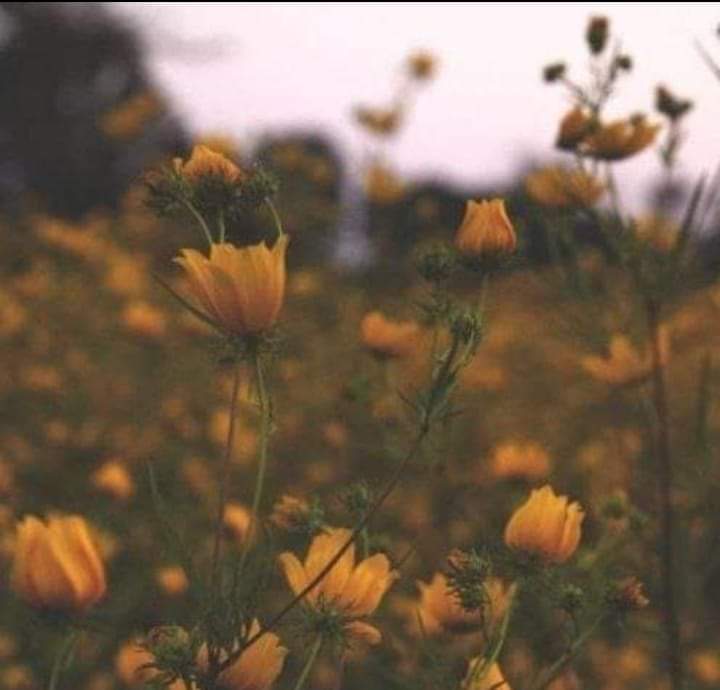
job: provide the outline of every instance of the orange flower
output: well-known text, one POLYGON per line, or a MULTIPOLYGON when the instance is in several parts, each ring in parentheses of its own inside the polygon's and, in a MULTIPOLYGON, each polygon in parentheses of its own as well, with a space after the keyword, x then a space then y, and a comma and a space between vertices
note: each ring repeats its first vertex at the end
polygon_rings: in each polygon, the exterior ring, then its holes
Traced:
POLYGON ((156 582, 162 591, 169 596, 179 596, 186 592, 189 586, 189 581, 183 568, 179 566, 170 566, 159 569, 156 573, 155 578, 156 582))
POLYGON ((484 584, 488 600, 487 605, 474 611, 465 611, 457 595, 450 590, 446 576, 441 573, 436 573, 429 584, 421 581, 416 582, 421 594, 419 608, 412 614, 418 616, 422 624, 422 632, 428 635, 433 635, 443 631, 454 633, 463 633, 479 629, 484 624, 494 624, 504 615, 512 588, 505 585, 498 578, 489 578, 484 584))
POLYGON ((590 207, 598 201, 605 191, 605 187, 592 175, 581 169, 568 170, 561 167, 555 166, 540 169, 528 175, 525 182, 526 191, 535 202, 548 207, 558 208, 581 207, 590 207))
MULTIPOLYGON (((344 627, 349 637, 373 644, 379 643, 382 635, 375 627, 358 619, 372 614, 378 606, 383 596, 398 576, 397 572, 392 570, 388 558, 383 554, 376 554, 355 565, 354 545, 351 545, 329 572, 305 597, 306 604, 315 609, 322 610, 331 609, 346 620, 344 627)), ((313 538, 304 565, 293 553, 285 552, 279 555, 279 563, 291 589, 297 595, 316 577, 350 537, 351 531, 347 529, 333 528, 313 538)))
POLYGON ((467 202, 465 215, 455 237, 455 245, 461 254, 471 257, 492 256, 500 254, 512 253, 516 250, 517 240, 513 226, 507 215, 503 198, 489 201, 485 200, 478 202, 472 200, 467 202))
POLYGON ((470 661, 467 674, 462 686, 462 690, 511 690, 510 685, 505 679, 498 664, 494 663, 488 670, 478 669, 478 664, 482 664, 482 660, 479 656, 470 661))
MULTIPOLYGON (((649 377, 652 372, 652 357, 648 351, 643 356, 634 348, 625 336, 617 334, 611 338, 609 349, 609 357, 587 356, 582 358, 581 366, 596 379, 612 385, 621 386, 640 383, 649 377)), ((670 351, 670 344, 669 333, 667 327, 661 327, 659 332, 660 348, 660 362, 663 366, 668 363, 670 351)))
MULTIPOLYGON (((220 674, 217 681, 218 687, 224 690, 268 690, 273 684, 282 671, 284 660, 288 650, 280 644, 279 636, 269 632, 261 637, 256 643, 246 649, 232 665, 220 674)), ((198 665, 202 668, 206 668, 208 663, 208 655, 207 648, 203 646, 198 655, 198 665)), ((259 622, 255 619, 251 624, 247 638, 253 638, 260 630, 259 622)))
POLYGON ((247 176, 241 169, 225 156, 204 145, 196 145, 193 149, 189 160, 185 162, 178 158, 174 160, 175 170, 191 181, 196 181, 205 177, 212 177, 220 179, 228 183, 234 183, 242 180, 247 176))
POLYGON ((126 467, 119 461, 112 460, 105 463, 92 474, 91 479, 93 486, 101 492, 106 494, 119 501, 126 501, 134 494, 135 488, 134 483, 126 467))
POLYGON ((91 537, 89 528, 84 519, 78 516, 51 516, 45 524, 35 516, 28 516, 18 525, 16 546, 11 581, 13 590, 30 604, 36 607, 81 614, 102 598, 106 592, 105 569, 98 551, 91 537))
POLYGON ((274 325, 283 302, 286 277, 285 256, 288 240, 284 234, 276 242, 271 250, 262 242, 253 246, 238 248, 229 243, 215 244, 211 246, 209 259, 195 250, 187 249, 182 251, 183 256, 175 259, 186 271, 191 294, 200 304, 207 318, 220 329, 231 335, 238 336, 256 335, 265 331, 274 325))
POLYGON ((550 463, 548 455, 544 448, 538 444, 533 442, 521 443, 508 442, 496 447, 492 456, 490 469, 492 476, 499 479, 520 478, 532 480, 545 478, 550 470, 550 463))
POLYGON ((594 123, 592 115, 580 107, 575 107, 565 115, 561 121, 558 134, 556 140, 556 146, 563 150, 574 151, 577 147, 593 129, 594 123))
POLYGON ((363 344, 376 356, 382 358, 399 358, 409 356, 416 348, 420 331, 418 324, 407 321, 398 322, 387 319, 380 311, 372 311, 365 315, 361 323, 361 333, 363 344))
POLYGON ((581 525, 585 515, 577 502, 570 503, 566 496, 557 496, 548 484, 540 489, 532 491, 529 499, 513 513, 505 529, 505 542, 509 547, 538 556, 543 560, 550 563, 562 563, 569 559, 577 549, 581 536, 581 525))
POLYGON ((622 160, 642 151, 653 143, 661 127, 659 124, 649 124, 643 114, 626 120, 618 120, 605 124, 600 123, 582 142, 581 153, 600 160, 615 161, 622 160))

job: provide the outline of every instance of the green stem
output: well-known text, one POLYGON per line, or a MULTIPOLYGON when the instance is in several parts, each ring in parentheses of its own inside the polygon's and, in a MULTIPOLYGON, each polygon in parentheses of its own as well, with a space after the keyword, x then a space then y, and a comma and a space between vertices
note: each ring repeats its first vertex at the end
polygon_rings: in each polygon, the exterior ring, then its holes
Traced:
POLYGON ((256 532, 263 493, 267 468, 267 454, 271 423, 272 419, 270 399, 267 390, 260 356, 256 352, 254 359, 255 382, 261 414, 260 446, 258 468, 251 512, 251 518, 247 536, 244 544, 238 571, 242 572, 249 552, 253 534, 256 532))
POLYGON ((593 633, 604 617, 602 613, 582 634, 578 636, 566 651, 548 667, 540 673, 538 677, 531 687, 531 690, 542 690, 549 685, 576 656, 593 633))
POLYGON ((322 646, 323 640, 322 634, 318 636, 311 649, 304 667, 294 687, 294 690, 302 690, 322 646))
POLYGON ((217 592, 220 584, 220 566, 225 509, 227 500, 227 490, 235 432, 240 379, 240 367, 236 364, 234 368, 232 391, 229 410, 229 426, 224 456, 219 476, 219 492, 218 507, 216 517, 215 535, 211 562, 212 584, 212 592, 217 592))
POLYGON ((213 242, 212 235, 207 224, 202 216, 192 204, 188 201, 184 199, 184 203, 186 207, 191 213, 198 223, 203 232, 206 239, 209 245, 212 246, 213 242))
POLYGON ((509 598, 506 610, 495 638, 489 654, 478 658, 472 670, 467 684, 470 689, 475 683, 481 681, 492 667, 497 661, 505 643, 507 636, 514 598, 514 593, 509 598))
POLYGON ((75 630, 71 630, 64 639, 55 657, 48 686, 48 690, 57 690, 61 674, 67 667, 72 656, 72 654, 80 636, 80 631, 75 630))
POLYGON ((219 242, 224 243, 226 239, 226 228, 224 215, 221 210, 218 217, 219 237, 219 242))
POLYGON ((370 548, 369 535, 367 527, 364 527, 360 534, 362 547, 363 559, 367 559, 370 554, 370 548))
POLYGON ((285 234, 284 231, 281 219, 274 205, 270 199, 266 197, 265 203, 270 211, 278 234, 278 238, 283 236, 285 234))

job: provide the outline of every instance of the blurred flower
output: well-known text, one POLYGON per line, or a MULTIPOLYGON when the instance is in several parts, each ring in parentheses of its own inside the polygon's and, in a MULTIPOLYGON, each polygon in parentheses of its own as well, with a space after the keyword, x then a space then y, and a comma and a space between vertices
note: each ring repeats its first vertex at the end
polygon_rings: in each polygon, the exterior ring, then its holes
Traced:
POLYGON ((362 106, 357 106, 354 111, 354 115, 357 122, 371 133, 382 136, 388 136, 394 134, 399 127, 402 121, 402 110, 398 107, 388 109, 370 108, 362 106))
POLYGON ((478 202, 472 200, 467 202, 464 218, 455 236, 455 246, 464 256, 475 257, 492 256, 500 254, 512 253, 516 250, 517 240, 513 226, 506 212, 504 199, 495 199, 490 201, 485 200, 478 202))
POLYGON ((550 473, 550 462, 548 454, 542 446, 533 442, 507 442, 497 446, 494 450, 491 458, 490 471, 493 477, 499 479, 520 478, 530 480, 542 479, 550 473))
POLYGON ((587 135, 593 130, 595 123, 592 114, 580 107, 575 107, 564 116, 560 123, 558 134, 556 140, 556 147, 563 150, 570 151, 574 151, 587 135))
POLYGON ((543 69, 543 80, 548 83, 552 83, 561 79, 564 78, 566 70, 566 65, 560 61, 556 63, 548 64, 543 69))
POLYGON ((693 106, 693 102, 687 99, 680 99, 665 86, 659 85, 656 90, 656 101, 655 99, 656 110, 667 117, 674 122, 680 119, 690 111, 693 106))
MULTIPOLYGON (((581 366, 596 379, 617 386, 638 384, 648 378, 652 372, 652 357, 650 351, 641 356, 625 336, 617 334, 612 336, 609 348, 609 357, 586 356, 581 359, 581 366)), ((663 367, 669 361, 670 349, 670 342, 669 333, 667 327, 661 327, 659 331, 660 349, 660 363, 663 367)))
POLYGON ((420 329, 417 323, 406 321, 393 321, 387 318, 379 311, 373 311, 366 314, 361 321, 361 335, 363 344, 376 356, 380 358, 399 358, 408 356, 417 348, 420 329))
POLYGON ((425 50, 418 50, 410 55, 407 62, 409 72, 411 77, 418 80, 426 80, 433 77, 437 66, 437 60, 433 54, 425 50))
POLYGON ((719 650, 701 649, 689 654, 688 667, 693 676, 702 683, 711 686, 720 684, 720 654, 719 650))
POLYGON ((570 503, 566 496, 557 496, 548 484, 540 489, 532 491, 529 499, 513 513, 505 529, 505 543, 510 547, 539 557, 544 561, 550 563, 562 563, 569 559, 577 549, 581 538, 581 525, 585 515, 577 502, 570 503))
POLYGON ((612 603, 620 609, 624 611, 632 611, 641 609, 647 607, 650 603, 643 590, 643 584, 638 578, 631 576, 617 582, 611 596, 612 603))
POLYGON ((115 671, 118 678, 126 685, 132 687, 145 687, 145 683, 151 681, 157 672, 147 665, 154 663, 154 657, 149 651, 142 647, 139 641, 133 640, 127 642, 121 646, 115 658, 115 671))
POLYGON ((458 596, 450 587, 447 577, 441 573, 436 573, 429 584, 417 580, 417 585, 420 591, 420 600, 418 608, 412 611, 412 616, 422 624, 421 634, 434 635, 443 631, 454 633, 464 633, 477 630, 484 626, 488 629, 503 617, 507 608, 511 589, 497 578, 487 578, 482 585, 487 599, 485 605, 473 610, 464 609, 458 596))
POLYGON ((636 236, 658 251, 664 253, 670 252, 675 248, 680 237, 680 228, 677 223, 666 217, 658 214, 640 217, 634 220, 633 227, 636 236))
POLYGON ((118 105, 112 110, 104 114, 100 119, 98 124, 101 131, 107 136, 115 139, 126 140, 134 138, 142 132, 148 122, 163 112, 163 104, 155 94, 148 92, 143 92, 132 96, 118 105))
POLYGON ((252 514, 246 507, 241 504, 233 502, 226 504, 224 514, 223 525, 227 533, 239 544, 243 544, 248 538, 252 523, 252 514))
POLYGON ((609 34, 609 22, 606 16, 595 16, 590 19, 586 33, 586 40, 591 53, 594 55, 601 53, 605 48, 609 34))
POLYGON ((494 663, 485 673, 477 672, 476 674, 477 665, 482 663, 481 657, 476 657, 469 662, 468 671, 465 679, 462 685, 462 690, 511 690, 510 686, 505 679, 498 664, 494 663))
POLYGON ((157 583, 164 593, 170 596, 178 596, 184 593, 189 588, 189 582, 186 574, 183 568, 179 566, 169 566, 157 570, 155 578, 157 583))
POLYGON ((138 301, 129 302, 123 310, 121 317, 124 325, 128 331, 136 335, 151 339, 157 339, 161 337, 165 334, 167 323, 166 318, 163 312, 157 308, 143 301, 138 301))
POLYGON ((279 529, 287 531, 293 531, 306 524, 310 515, 311 508, 307 501, 287 494, 285 494, 274 504, 269 522, 279 529))
POLYGON ((374 204, 383 205, 396 203, 402 200, 405 195, 405 186, 401 178, 388 168, 382 165, 375 163, 370 166, 366 172, 364 183, 365 192, 368 200, 374 204))
POLYGON ((191 181, 196 182, 203 178, 217 178, 229 184, 245 180, 246 175, 237 165, 224 155, 204 145, 195 145, 192 150, 190 159, 185 162, 178 158, 174 160, 175 170, 191 181))
POLYGON ((229 243, 215 244, 211 246, 209 259, 193 249, 184 249, 181 257, 174 259, 186 271, 191 294, 200 303, 207 317, 220 329, 231 335, 238 336, 256 335, 267 330, 274 325, 283 302, 286 276, 285 255, 288 242, 287 235, 282 235, 270 250, 264 242, 248 247, 238 248, 229 243))
POLYGON ((120 501, 124 501, 130 498, 134 494, 135 488, 134 483, 126 467, 120 461, 109 461, 105 463, 92 474, 91 481, 94 487, 100 491, 120 501))
MULTIPOLYGON (((289 651, 281 645, 279 637, 273 633, 269 632, 262 636, 259 640, 240 654, 239 658, 224 671, 220 675, 217 680, 217 687, 225 690, 267 690, 271 687, 282 671, 285 657, 289 651)), ((198 664, 201 669, 207 667, 208 661, 208 655, 207 648, 203 646, 198 654, 198 664)), ((247 635, 248 639, 256 635, 260 630, 259 622, 254 618, 247 635)))
POLYGON ((74 613, 82 613, 102 598, 106 592, 105 569, 98 550, 91 537, 89 527, 83 518, 76 516, 50 516, 46 524, 34 516, 28 516, 17 526, 17 536, 11 582, 12 589, 32 606, 74 613))
POLYGON ((579 168, 570 170, 557 166, 541 168, 531 173, 526 177, 525 184, 526 191, 535 202, 545 206, 556 208, 583 207, 589 207, 595 204, 603 194, 606 188, 594 176, 579 168))
MULTIPOLYGON (((323 579, 306 595, 305 602, 310 608, 321 611, 332 611, 344 618, 343 628, 349 639, 361 640, 371 644, 378 644, 382 635, 375 627, 356 619, 371 615, 378 606, 383 596, 398 576, 397 572, 392 570, 388 558, 383 554, 376 554, 355 565, 355 550, 352 544, 323 579)), ((312 541, 303 565, 293 553, 285 552, 278 557, 280 566, 294 594, 298 594, 315 579, 350 537, 352 531, 341 528, 331 528, 315 537, 312 541)))
POLYGON ((649 123, 644 115, 638 115, 625 120, 617 120, 606 124, 600 123, 583 140, 580 150, 582 154, 604 161, 617 161, 625 159, 642 151, 653 143, 662 125, 649 123))
POLYGON ((37 690, 38 686, 34 676, 30 668, 20 664, 13 664, 3 668, 0 672, 0 686, 6 690, 37 690))

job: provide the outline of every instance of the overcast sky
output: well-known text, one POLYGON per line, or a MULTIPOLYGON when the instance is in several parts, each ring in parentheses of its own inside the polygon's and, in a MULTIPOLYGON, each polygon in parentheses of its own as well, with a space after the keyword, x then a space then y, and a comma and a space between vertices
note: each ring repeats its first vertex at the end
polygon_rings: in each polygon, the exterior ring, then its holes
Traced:
MULTIPOLYGON (((441 62, 437 79, 423 90, 407 125, 388 153, 403 173, 421 176, 436 173, 470 184, 505 178, 529 155, 549 152, 559 117, 569 108, 563 89, 542 84, 540 74, 543 65, 562 58, 571 65, 570 75, 582 76, 588 61, 583 36, 588 16, 605 13, 611 19, 613 33, 635 60, 634 72, 620 85, 618 97, 608 112, 620 116, 652 108, 654 87, 661 82, 698 104, 688 119, 689 134, 683 160, 688 174, 713 169, 720 161, 720 83, 705 66, 694 45, 698 40, 720 59, 720 43, 715 32, 720 20, 720 6, 714 3, 113 3, 114 7, 137 26, 149 47, 152 74, 194 133, 230 133, 242 143, 272 129, 321 128, 336 137, 351 161, 360 161, 366 140, 353 124, 350 114, 354 104, 382 104, 393 92, 405 55, 420 47, 434 52, 441 62)), ((621 179, 637 188, 657 168, 655 155, 649 153, 622 165, 621 179)))

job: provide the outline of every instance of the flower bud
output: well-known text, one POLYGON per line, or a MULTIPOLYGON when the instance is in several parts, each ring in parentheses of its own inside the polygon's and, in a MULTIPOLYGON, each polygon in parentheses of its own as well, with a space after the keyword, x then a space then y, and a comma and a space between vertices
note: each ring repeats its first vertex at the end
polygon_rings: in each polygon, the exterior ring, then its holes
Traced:
POLYGON ((607 18, 602 16, 591 17, 586 33, 586 38, 590 51, 594 55, 598 55, 603 51, 606 45, 609 34, 609 23, 607 18))
POLYGON ((471 258, 493 257, 514 252, 517 246, 517 240, 513 226, 506 212, 504 199, 485 200, 478 202, 471 200, 467 202, 464 218, 456 234, 455 241, 455 246, 463 256, 471 258))

